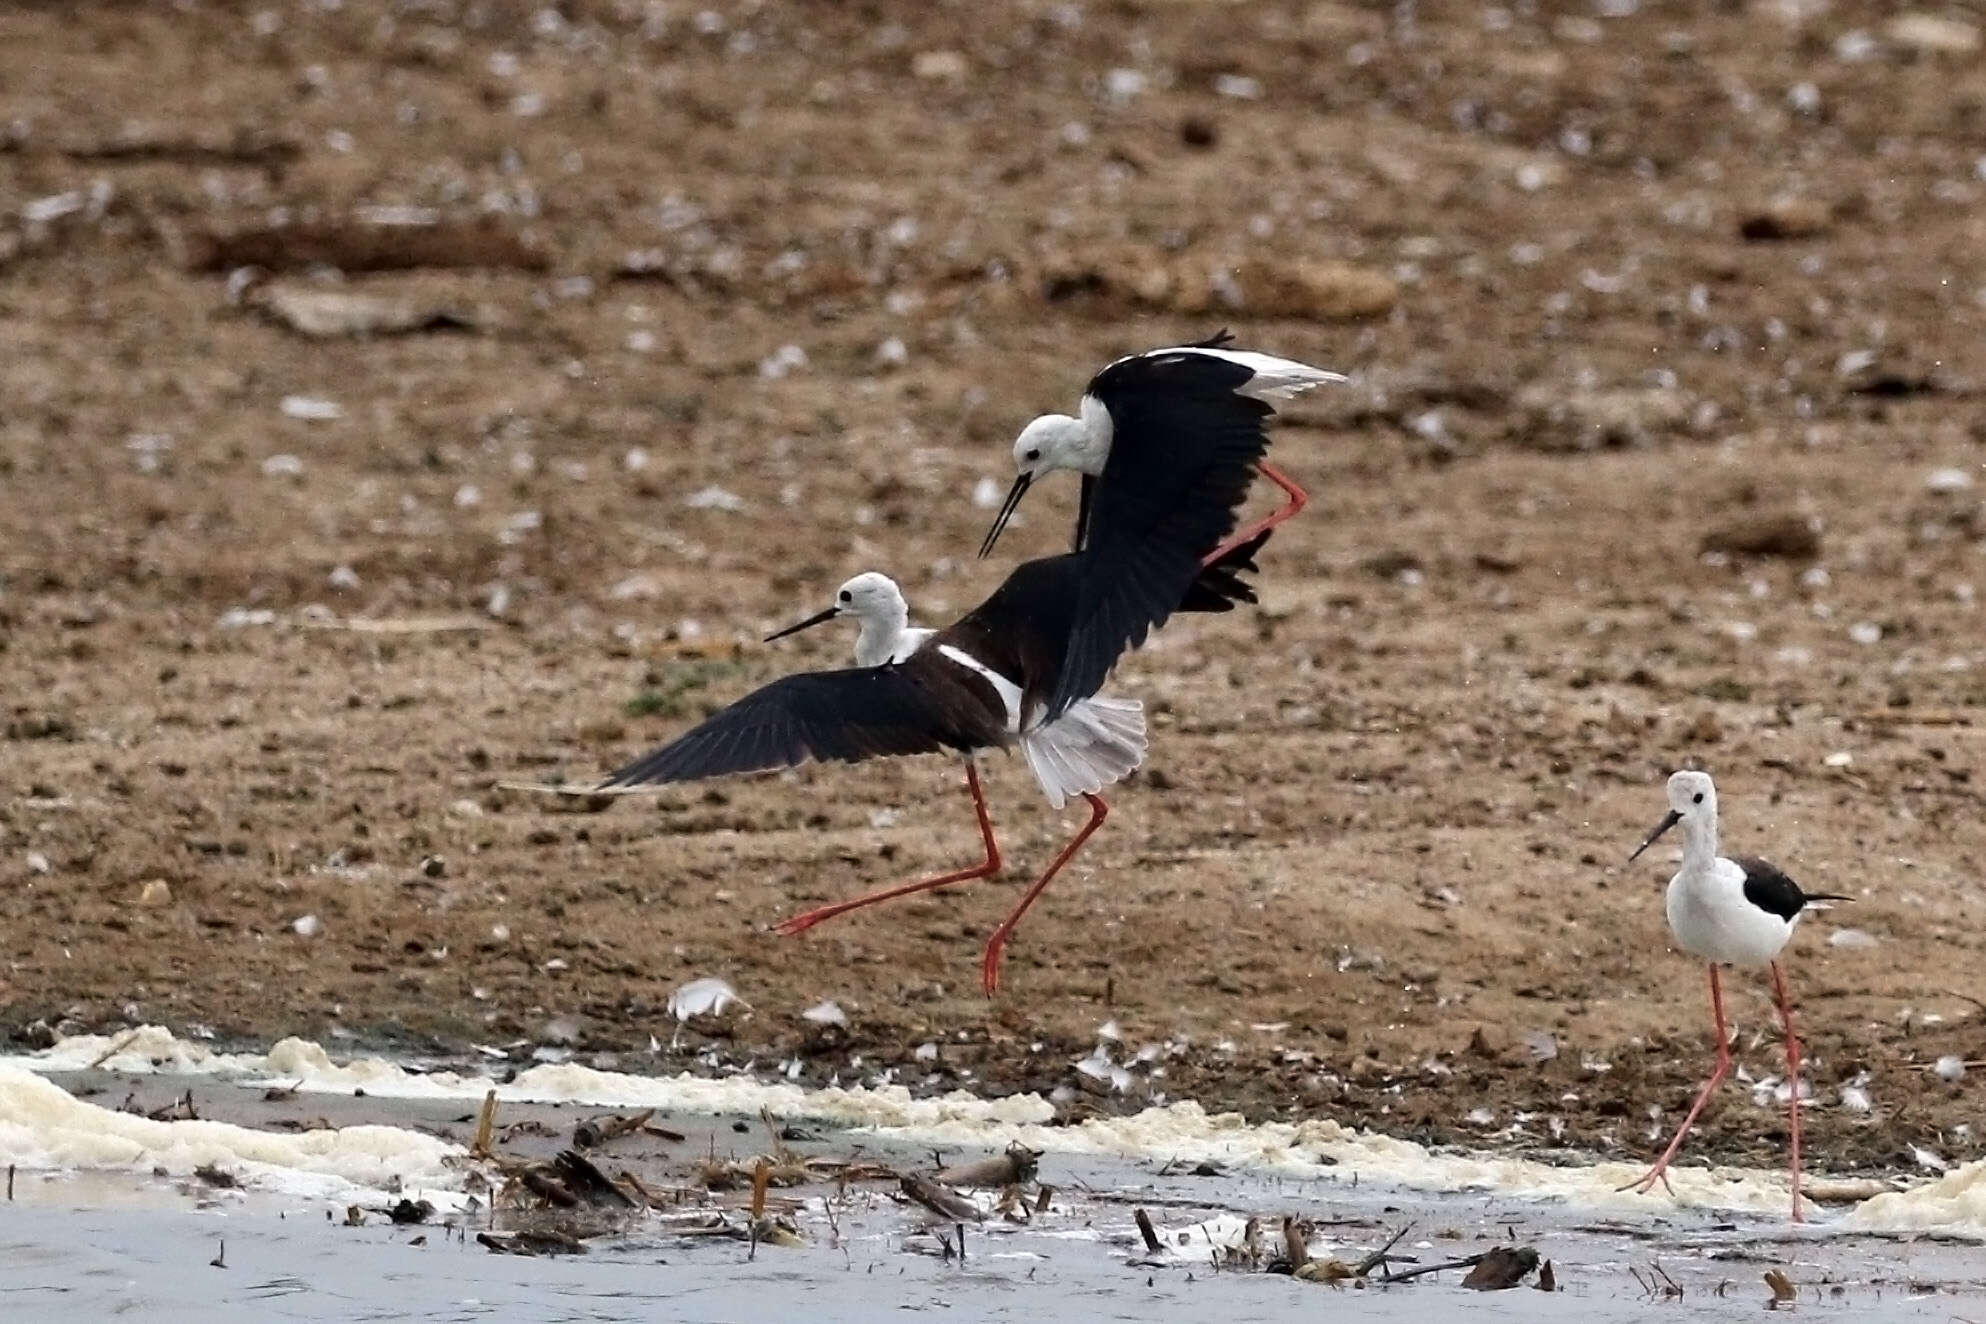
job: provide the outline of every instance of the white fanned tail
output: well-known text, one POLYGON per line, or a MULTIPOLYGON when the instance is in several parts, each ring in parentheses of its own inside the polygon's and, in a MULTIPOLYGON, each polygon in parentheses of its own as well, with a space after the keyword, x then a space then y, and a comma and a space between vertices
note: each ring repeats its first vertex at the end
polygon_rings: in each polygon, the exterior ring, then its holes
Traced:
POLYGON ((1141 701, 1117 699, 1099 695, 1078 701, 1053 722, 1023 734, 1018 741, 1029 766, 1053 807, 1059 808, 1072 796, 1096 792, 1126 777, 1141 765, 1148 745, 1141 701))
POLYGON ((1236 389, 1238 394, 1265 400, 1288 399, 1319 385, 1345 382, 1349 379, 1343 374, 1257 352, 1214 348, 1195 348, 1190 351, 1222 359, 1250 369, 1254 374, 1252 379, 1236 389))

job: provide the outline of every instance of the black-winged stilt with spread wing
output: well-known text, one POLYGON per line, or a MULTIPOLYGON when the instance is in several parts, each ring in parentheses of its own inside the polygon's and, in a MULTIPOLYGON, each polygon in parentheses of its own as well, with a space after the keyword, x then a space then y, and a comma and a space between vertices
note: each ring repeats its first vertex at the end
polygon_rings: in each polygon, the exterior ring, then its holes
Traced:
MULTIPOLYGON (((855 908, 997 873, 1003 865, 973 756, 981 750, 1018 747, 1053 807, 1081 795, 1091 815, 990 937, 981 967, 986 993, 997 992, 1003 950, 1025 912, 1106 818, 1109 808, 1099 793, 1140 766, 1147 744, 1141 703, 1098 695, 1094 685, 1055 714, 1047 711, 1047 696, 1058 688, 1071 637, 1083 631, 1076 614, 1089 564, 1087 554, 1072 553, 1024 563, 985 601, 943 631, 914 631, 897 585, 880 574, 859 575, 838 589, 834 606, 772 637, 850 614, 859 620, 858 667, 790 675, 751 693, 682 735, 609 775, 598 790, 625 789, 793 767, 812 760, 853 762, 882 757, 949 752, 962 754, 986 857, 970 868, 881 890, 802 914, 780 926, 792 934, 855 908)), ((1181 609, 1216 611, 1255 597, 1240 577, 1265 534, 1211 565, 1189 586, 1181 609)))
POLYGON ((1069 652, 1047 704, 1051 717, 1100 684, 1119 653, 1140 644, 1176 610, 1199 570, 1248 545, 1302 509, 1308 498, 1301 488, 1265 461, 1272 404, 1324 383, 1347 380, 1340 374, 1260 353, 1230 348, 1231 337, 1225 331, 1205 342, 1130 355, 1106 366, 1089 382, 1076 416, 1047 415, 1028 423, 1013 447, 1018 474, 980 550, 987 555, 1035 479, 1059 468, 1082 474, 1075 547, 1090 559, 1074 612, 1084 627, 1069 637, 1069 652), (1284 489, 1290 498, 1283 508, 1233 537, 1240 504, 1257 469, 1284 489))

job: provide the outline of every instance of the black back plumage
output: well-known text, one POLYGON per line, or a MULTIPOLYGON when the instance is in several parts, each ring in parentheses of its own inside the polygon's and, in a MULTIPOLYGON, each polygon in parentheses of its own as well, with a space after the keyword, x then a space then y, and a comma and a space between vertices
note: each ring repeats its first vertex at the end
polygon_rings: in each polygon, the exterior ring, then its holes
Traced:
POLYGON ((1235 393, 1254 377, 1250 368, 1190 349, 1220 347, 1228 338, 1223 334, 1182 351, 1134 356, 1108 366, 1091 381, 1087 393, 1102 403, 1112 419, 1112 445, 1102 473, 1085 495, 1077 536, 1086 565, 1076 607, 1076 621, 1049 704, 1051 717, 1100 686, 1119 655, 1139 645, 1188 600, 1205 558, 1233 528, 1257 466, 1267 451, 1268 403, 1235 393))
POLYGON ((1789 922, 1799 915, 1809 902, 1818 900, 1845 901, 1853 899, 1844 895, 1806 893, 1779 867, 1759 857, 1747 856, 1731 856, 1732 862, 1737 864, 1745 875, 1743 893, 1747 902, 1759 909, 1789 922))

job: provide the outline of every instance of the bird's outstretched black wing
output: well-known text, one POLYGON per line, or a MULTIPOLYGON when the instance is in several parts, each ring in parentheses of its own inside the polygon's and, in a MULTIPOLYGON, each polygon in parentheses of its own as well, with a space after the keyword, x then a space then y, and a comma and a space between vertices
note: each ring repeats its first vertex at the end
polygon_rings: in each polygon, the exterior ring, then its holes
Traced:
POLYGON ((1260 572, 1254 558, 1274 530, 1266 529, 1259 534, 1236 546, 1213 563, 1203 567, 1178 607, 1179 612, 1218 613, 1231 611, 1238 604, 1252 604, 1258 601, 1254 587, 1240 577, 1245 573, 1260 572))
POLYGON ((1000 703, 984 681, 933 655, 917 654, 901 665, 802 673, 782 678, 748 695, 667 744, 644 755, 606 777, 600 789, 671 783, 792 767, 811 760, 855 762, 873 758, 982 748, 1001 741, 1005 723, 994 716, 1000 703))
POLYGON ((1246 365, 1186 350, 1136 356, 1108 366, 1089 387, 1112 418, 1112 448, 1090 500, 1082 553, 1087 561, 1070 644, 1048 710, 1051 717, 1100 687, 1122 652, 1138 646, 1181 605, 1201 571, 1201 562, 1235 526, 1238 510, 1267 446, 1266 419, 1274 412, 1266 402, 1235 393, 1255 375, 1246 365))
POLYGON ((1843 901, 1854 899, 1844 895, 1806 893, 1779 867, 1759 857, 1747 856, 1731 856, 1732 862, 1737 864, 1745 875, 1743 893, 1748 903, 1783 920, 1792 921, 1812 900, 1843 901))
MULTIPOLYGON (((1144 375, 1138 369, 1147 360, 1178 359, 1184 351, 1225 348, 1235 339, 1230 331, 1224 329, 1209 338, 1170 349, 1129 356, 1109 364, 1092 379, 1085 391, 1110 409, 1115 402, 1113 397, 1138 389, 1144 375)), ((1085 473, 1081 475, 1078 512, 1072 550, 1081 551, 1090 543, 1094 520, 1096 491, 1103 480, 1100 476, 1085 473)), ((1226 374, 1236 385, 1245 384, 1252 374, 1252 369, 1226 374)), ((1198 356, 1208 363, 1221 362, 1208 356, 1198 356)), ((1114 473, 1107 459, 1105 475, 1114 473)))

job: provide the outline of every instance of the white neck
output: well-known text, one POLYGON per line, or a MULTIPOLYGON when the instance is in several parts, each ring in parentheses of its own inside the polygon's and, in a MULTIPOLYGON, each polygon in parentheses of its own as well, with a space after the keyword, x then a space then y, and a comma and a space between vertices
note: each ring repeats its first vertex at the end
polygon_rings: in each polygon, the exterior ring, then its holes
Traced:
POLYGON ((860 626, 855 646, 855 660, 858 667, 880 666, 891 661, 903 639, 908 623, 907 605, 900 602, 891 608, 860 618, 860 626))
POLYGON ((1699 811, 1686 817, 1681 825, 1684 834, 1683 871, 1696 872, 1713 868, 1717 854, 1717 824, 1714 811, 1699 811))
POLYGON ((1102 402, 1086 394, 1080 404, 1080 437, 1071 458, 1075 461, 1074 466, 1079 472, 1094 476, 1100 476, 1110 453, 1114 432, 1112 419, 1102 402))

